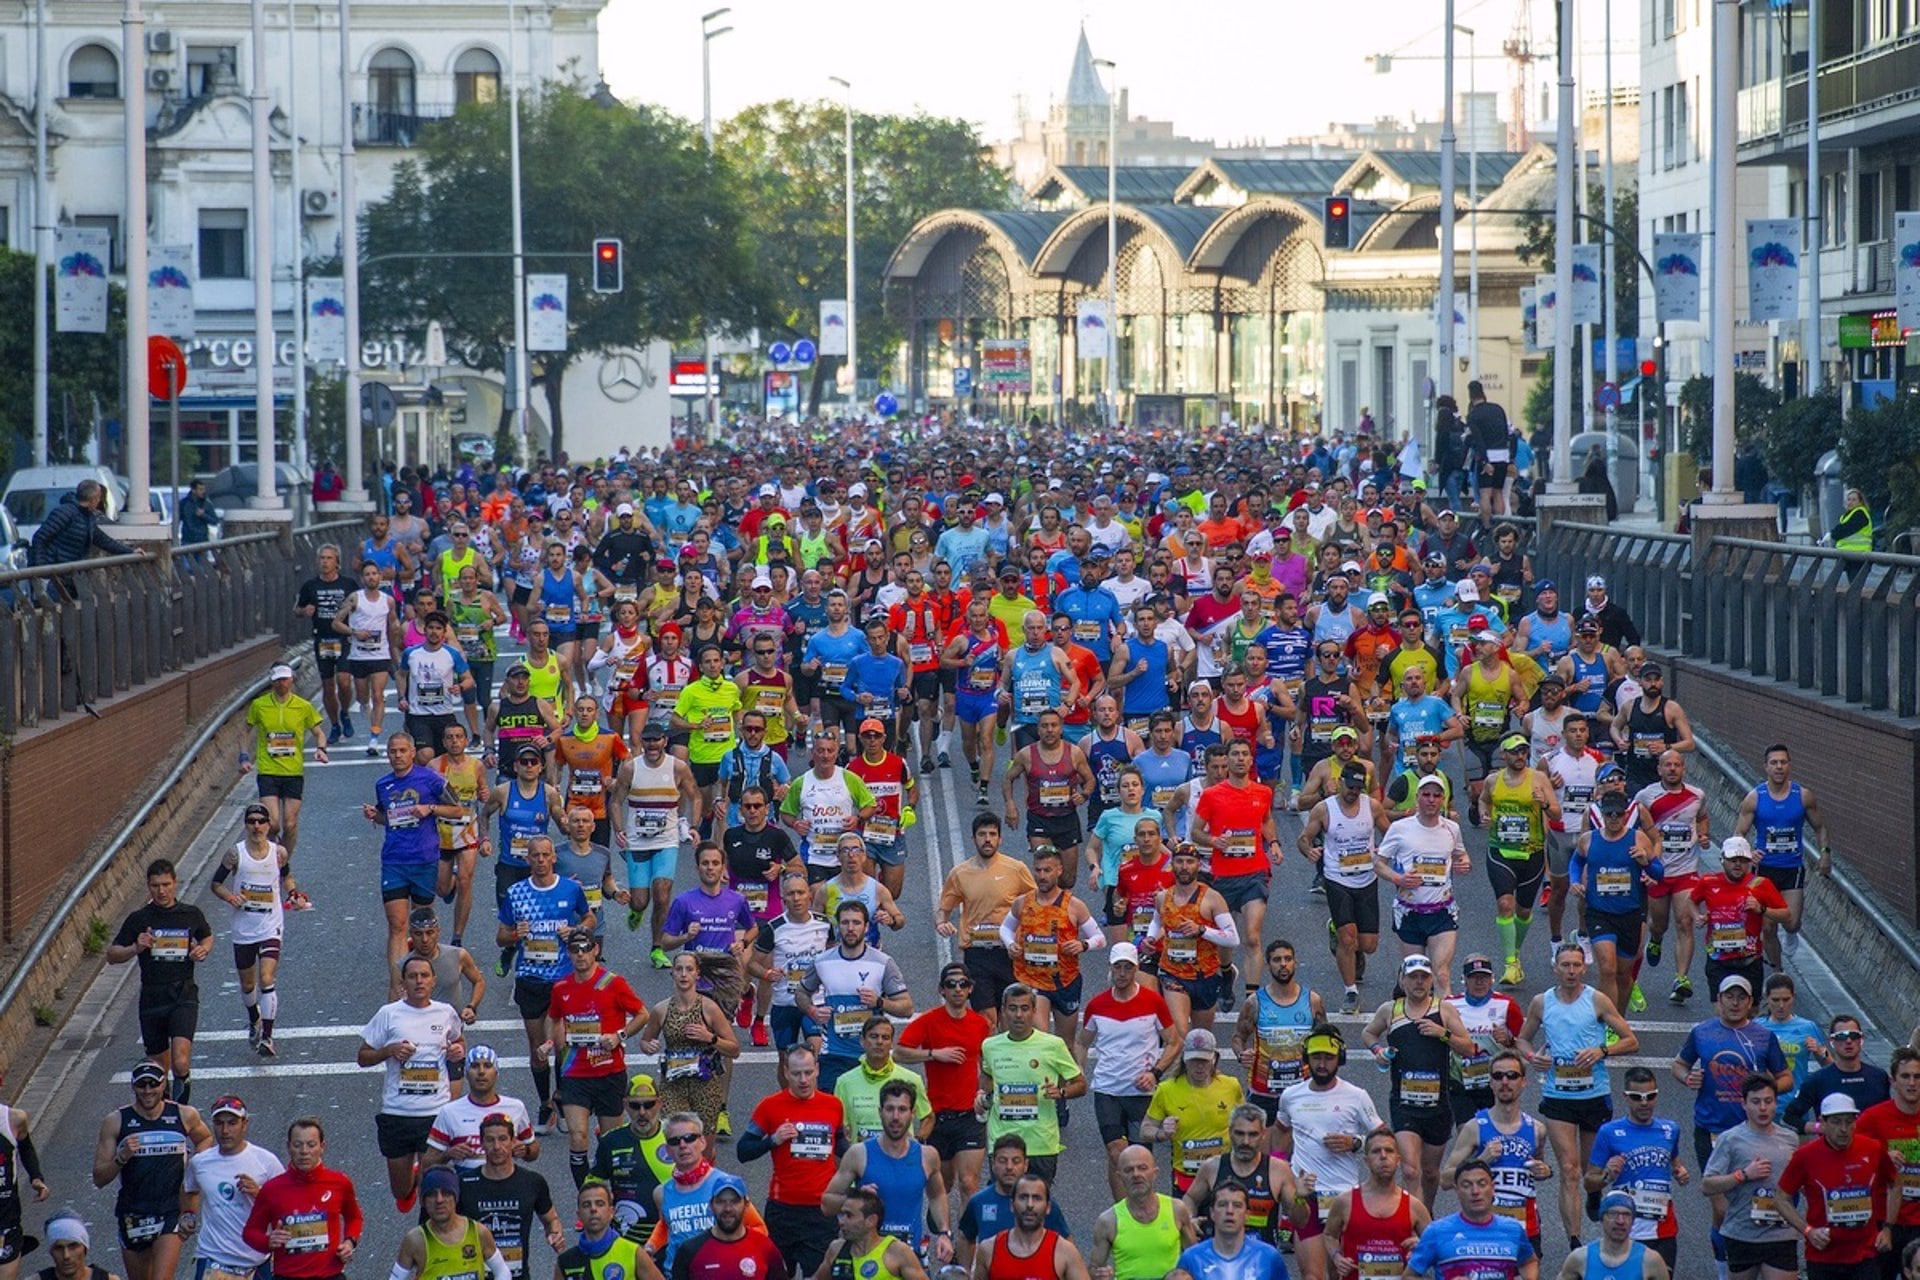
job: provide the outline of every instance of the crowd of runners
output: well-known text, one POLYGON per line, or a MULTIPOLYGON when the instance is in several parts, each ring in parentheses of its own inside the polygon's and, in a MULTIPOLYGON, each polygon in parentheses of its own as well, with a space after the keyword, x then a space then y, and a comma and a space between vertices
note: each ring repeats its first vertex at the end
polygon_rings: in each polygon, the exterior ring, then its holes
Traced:
MULTIPOLYGON (((1727 831, 1688 776, 1694 729, 1603 578, 1558 584, 1535 572, 1522 529, 1435 506, 1420 480, 1309 464, 1305 453, 1244 439, 1202 448, 1146 437, 1074 442, 998 432, 894 439, 853 431, 421 483, 406 476, 361 538, 325 549, 299 594, 319 695, 280 665, 249 710, 258 798, 204 887, 159 860, 105 958, 138 964, 141 1063, 99 1128, 92 1180, 115 1195, 44 1224, 59 1280, 89 1276, 87 1217, 112 1224, 128 1280, 174 1280, 188 1253, 200 1280, 330 1280, 348 1270, 368 1216, 406 1215, 392 1280, 683 1277, 923 1278, 951 1267, 982 1280, 1537 1276, 1548 1236, 1568 1277, 1666 1277, 1684 1231, 1708 1237, 1723 1277, 1920 1277, 1920 1051, 1864 1063, 1860 1021, 1797 1018, 1792 976, 1806 882, 1832 860, 1820 807, 1780 744, 1727 831), (361 813, 377 829, 387 985, 366 993, 357 1064, 384 1073, 375 1115, 268 1116, 255 1144, 240 1096, 192 1103, 200 973, 225 934, 255 1053, 274 1058, 285 914, 312 908, 296 873, 328 855, 328 834, 300 828, 308 750, 385 757, 361 813), (1645 1065, 1630 1019, 1655 997, 1699 1020, 1666 1070, 1645 1065), (886 947, 914 917, 952 960, 918 990, 886 947), (964 851, 934 847, 920 818, 937 775, 962 798, 964 851), (472 1024, 512 1005, 532 1070, 509 1075, 472 1024), (1052 1194, 1070 1165, 1112 1193, 1096 1220, 1067 1222, 1052 1194), (355 1188, 325 1153, 373 1138, 388 1185, 355 1188), (777 1089, 757 1099, 731 1089, 745 1048, 778 1052, 777 1089), (603 962, 607 934, 641 934, 648 963, 621 974, 603 962), (1691 1130, 1654 1114, 1662 1086, 1694 1098, 1691 1130), (1496 947, 1457 946, 1461 918, 1492 919, 1496 947), (549 1182, 533 1162, 564 1140, 568 1178, 549 1182), (1386 1073, 1385 1115, 1353 1074, 1386 1073), (1069 1125, 1069 1101, 1091 1093, 1094 1124, 1069 1125), (764 1195, 743 1174, 768 1161, 764 1195)), ((23 1184, 48 1195, 24 1113, 0 1110, 7 1226, 0 1280, 21 1266, 23 1184)))

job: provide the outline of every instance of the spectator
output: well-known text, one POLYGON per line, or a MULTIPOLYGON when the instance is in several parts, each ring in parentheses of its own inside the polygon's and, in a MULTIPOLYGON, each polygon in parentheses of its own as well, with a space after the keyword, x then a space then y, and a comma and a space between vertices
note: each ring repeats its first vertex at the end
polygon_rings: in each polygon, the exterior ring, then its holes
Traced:
POLYGON ((1606 504, 1606 519, 1610 523, 1618 518, 1618 501, 1608 473, 1604 448, 1596 448, 1589 452, 1585 467, 1578 481, 1578 491, 1583 494, 1595 494, 1604 495, 1606 504))
POLYGON ((1467 444, 1464 426, 1460 419, 1455 399, 1449 395, 1442 395, 1436 400, 1435 411, 1433 466, 1443 506, 1464 506, 1467 496, 1466 475, 1465 471, 1467 444))
POLYGON ((212 537, 211 526, 220 522, 220 514, 207 496, 207 482, 201 478, 191 482, 187 495, 180 499, 180 544, 185 545, 207 542, 212 537))
POLYGON ((334 466, 330 458, 322 458, 314 477, 312 487, 312 496, 315 504, 340 501, 345 489, 343 476, 334 466))
POLYGON ((1734 486, 1741 490, 1745 503, 1758 504, 1764 501, 1769 478, 1766 466, 1755 443, 1750 441, 1740 445, 1736 451, 1734 469, 1734 486))
POLYGON ((105 501, 105 490, 98 481, 87 479, 76 484, 74 493, 66 495, 35 531, 29 550, 29 564, 35 568, 84 560, 95 547, 112 555, 132 555, 135 549, 115 539, 101 527, 100 513, 105 501))

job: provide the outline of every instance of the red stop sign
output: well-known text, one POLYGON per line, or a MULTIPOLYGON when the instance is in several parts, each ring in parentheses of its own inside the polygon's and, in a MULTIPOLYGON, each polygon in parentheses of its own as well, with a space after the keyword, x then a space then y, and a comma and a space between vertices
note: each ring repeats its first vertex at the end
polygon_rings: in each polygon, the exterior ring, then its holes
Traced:
POLYGON ((149 392, 152 397, 165 401, 171 401, 185 389, 188 367, 185 353, 175 341, 163 335, 151 335, 148 341, 148 368, 149 392))

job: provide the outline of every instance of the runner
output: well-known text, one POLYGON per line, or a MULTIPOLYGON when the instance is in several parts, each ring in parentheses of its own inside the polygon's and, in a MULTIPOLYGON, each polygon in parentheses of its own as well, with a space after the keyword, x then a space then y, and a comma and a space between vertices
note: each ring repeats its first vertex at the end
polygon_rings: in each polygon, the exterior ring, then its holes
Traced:
POLYGON ((306 1115, 288 1126, 286 1171, 266 1181, 256 1195, 243 1232, 243 1241, 251 1251, 268 1254, 273 1275, 295 1280, 318 1280, 339 1275, 351 1263, 364 1227, 364 1218, 351 1178, 325 1164, 326 1142, 321 1120, 306 1115))
POLYGON ((1249 1103, 1236 1106, 1229 1115, 1227 1151, 1202 1163, 1180 1202, 1194 1219, 1209 1217, 1216 1189, 1238 1185, 1247 1195, 1245 1228, 1258 1239, 1277 1248, 1290 1248, 1296 1230, 1311 1217, 1305 1197, 1300 1193, 1287 1160, 1272 1154, 1272 1135, 1259 1105, 1249 1103))
POLYGON ((1724 1237, 1715 1254, 1723 1252, 1730 1280, 1793 1280, 1800 1273, 1798 1244, 1803 1229, 1788 1223, 1780 1207, 1785 1195, 1777 1186, 1800 1143, 1792 1131, 1775 1123, 1777 1092, 1775 1078, 1758 1072, 1740 1082, 1744 1121, 1722 1133, 1702 1168, 1701 1192, 1726 1204, 1717 1233, 1724 1237))
POLYGON ((324 543, 316 551, 316 574, 301 585, 296 600, 294 614, 312 620, 312 650, 320 683, 327 727, 327 746, 350 740, 354 731, 349 714, 353 701, 353 677, 346 662, 343 638, 332 624, 356 589, 354 582, 341 574, 341 552, 336 544, 324 543))
POLYGON ((595 921, 579 883, 557 876, 554 842, 545 835, 532 837, 527 846, 528 877, 512 885, 499 910, 496 940, 503 949, 513 947, 516 955, 513 1000, 525 1030, 539 1105, 536 1125, 542 1133, 548 1131, 553 1121, 553 1075, 550 1062, 539 1049, 546 1042, 546 1022, 553 986, 573 968, 563 949, 565 943, 575 931, 592 937, 595 921))
POLYGON ((1857 1135, 1877 1141, 1886 1148, 1894 1177, 1894 1215, 1890 1222, 1890 1247, 1881 1260, 1881 1280, 1896 1280, 1913 1239, 1920 1238, 1920 1053, 1903 1045, 1891 1057, 1891 1096, 1886 1100, 1863 1109, 1855 1128, 1857 1135))
MULTIPOLYGON (((773 1044, 780 1053, 780 1073, 785 1083, 786 1051, 804 1039, 818 1054, 820 1029, 804 1019, 798 1007, 796 987, 811 969, 818 954, 827 947, 835 931, 831 920, 812 911, 812 889, 803 873, 791 869, 780 875, 782 913, 759 924, 753 951, 747 961, 750 975, 771 986, 770 1020, 773 1044)), ((755 1023, 755 1044, 759 1044, 759 1023, 755 1023)))
POLYGON ((1405 1264, 1407 1276, 1431 1276, 1438 1280, 1457 1275, 1469 1275, 1487 1280, 1537 1280, 1539 1260, 1520 1223, 1496 1213, 1494 1174, 1486 1162, 1472 1158, 1459 1165, 1454 1180, 1461 1207, 1458 1212, 1433 1221, 1421 1233, 1405 1264))
POLYGON ((1012 963, 1001 937, 1001 926, 1017 898, 1037 890, 1037 883, 1026 865, 1001 851, 1002 828, 998 818, 989 813, 976 815, 970 826, 974 855, 953 869, 943 883, 936 909, 936 934, 946 939, 962 938, 961 957, 973 984, 969 1004, 996 1027, 1002 992, 1013 982, 1012 963), (951 917, 956 907, 960 912, 958 926, 951 917))
POLYGON ((182 1193, 199 1206, 197 1212, 182 1217, 192 1222, 197 1241, 196 1277, 204 1278, 209 1271, 243 1276, 254 1272, 269 1260, 266 1253, 249 1248, 242 1235, 254 1202, 263 1185, 286 1170, 276 1155, 248 1141, 249 1116, 245 1101, 231 1094, 216 1100, 209 1114, 215 1144, 188 1157, 182 1193))
POLYGON ((431 764, 434 757, 445 750, 443 736, 446 729, 455 725, 465 696, 474 690, 474 682, 466 657, 458 647, 448 643, 452 628, 447 614, 436 608, 427 612, 422 619, 423 641, 406 648, 400 656, 398 706, 405 719, 406 730, 416 743, 421 763, 431 764))
POLYGON ((1012 1194, 1012 1225, 996 1236, 981 1240, 972 1262, 974 1280, 1090 1280, 1086 1263, 1071 1240, 1047 1224, 1052 1205, 1049 1179, 1036 1171, 1020 1175, 1012 1194))
POLYGON ((1399 1187, 1399 1152, 1393 1133, 1382 1127, 1366 1135, 1363 1145, 1366 1179, 1343 1196, 1330 1197, 1324 1212, 1324 1240, 1332 1245, 1337 1273, 1365 1277, 1402 1275, 1413 1244, 1431 1221, 1431 1215, 1419 1198, 1399 1187))
POLYGON ((468 810, 451 799, 444 776, 417 760, 415 740, 408 733, 396 733, 388 741, 385 749, 391 772, 374 782, 374 803, 362 805, 362 816, 384 829, 381 852, 380 890, 387 927, 387 959, 397 963, 405 949, 407 922, 411 908, 433 905, 437 891, 440 845, 438 826, 428 819, 460 820, 469 816, 468 810))
POLYGON ((1120 1165, 1126 1151, 1140 1143, 1142 1124, 1158 1084, 1176 1067, 1183 1041, 1165 1000, 1139 982, 1139 954, 1133 942, 1116 943, 1109 952, 1110 986, 1087 1003, 1085 1026, 1079 1033, 1077 1049, 1093 1063, 1090 1083, 1101 1140, 1106 1148, 1108 1182, 1118 1198, 1127 1197, 1129 1184, 1120 1165))
POLYGON ((667 752, 668 734, 665 725, 650 720, 641 730, 640 753, 622 762, 614 779, 610 800, 613 811, 623 815, 617 841, 626 866, 628 890, 627 929, 637 931, 652 903, 650 964, 657 970, 670 965, 665 946, 665 917, 670 908, 681 845, 701 822, 705 800, 687 761, 667 752))
MULTIPOLYGON (((985 1118, 989 1143, 1004 1133, 1016 1133, 1026 1140, 1029 1168, 1049 1185, 1056 1175, 1059 1157, 1063 1147, 1059 1111, 1043 1102, 1069 1100, 1087 1093, 1088 1081, 1066 1041, 1035 1027, 1036 995, 1030 988, 1016 982, 1006 987, 1000 1003, 1001 1029, 983 1043, 979 1088, 974 1103, 975 1114, 985 1118)), ((1016 1192, 1016 1217, 1020 1203, 1016 1192)))
POLYGON ((449 1169, 429 1170, 423 1180, 422 1198, 426 1221, 403 1234, 392 1273, 393 1280, 448 1280, 473 1273, 476 1255, 494 1280, 506 1280, 512 1273, 487 1227, 458 1213, 459 1177, 449 1169))
POLYGON ((1034 722, 1035 739, 1015 750, 1008 763, 1003 782, 1006 822, 1011 826, 1022 821, 1014 799, 1016 781, 1024 775, 1027 781, 1024 832, 1031 848, 1047 844, 1059 853, 1062 864, 1062 885, 1071 892, 1077 880, 1082 829, 1078 810, 1094 789, 1094 776, 1080 747, 1063 739, 1063 722, 1059 710, 1050 707, 1039 712, 1034 722))
POLYGON ((953 1260, 953 1241, 948 1221, 949 1205, 936 1151, 909 1135, 917 1102, 923 1101, 921 1091, 905 1080, 894 1079, 879 1088, 879 1132, 848 1147, 819 1203, 820 1212, 837 1214, 855 1186, 877 1192, 881 1203, 880 1230, 929 1260, 943 1264, 953 1260), (920 1228, 924 1220, 928 1234, 920 1228))
POLYGON ((1453 876, 1468 874, 1471 865, 1458 824, 1440 814, 1449 786, 1441 776, 1428 774, 1416 782, 1416 812, 1389 825, 1373 858, 1377 876, 1396 887, 1392 926, 1401 944, 1402 957, 1426 954, 1441 998, 1448 994, 1448 980, 1458 929, 1458 914, 1452 888, 1453 876))
POLYGON ((1671 1273, 1677 1265, 1678 1223, 1673 1188, 1691 1185, 1694 1176, 1679 1156, 1679 1124, 1654 1115, 1659 1093, 1654 1072, 1645 1066, 1632 1066, 1623 1075, 1627 1117, 1610 1121, 1597 1132, 1584 1176, 1584 1186, 1589 1196, 1600 1194, 1603 1208, 1614 1195, 1625 1194, 1632 1213, 1631 1238, 1642 1242, 1663 1261, 1671 1273))
MULTIPOLYGON (((403 639, 394 595, 383 588, 379 564, 369 560, 359 570, 360 589, 351 594, 330 621, 332 632, 349 640, 345 662, 359 705, 365 709, 370 723, 365 755, 378 758, 384 731, 385 693, 389 672, 403 639)), ((343 706, 341 720, 347 723, 347 710, 343 706)))
POLYGON ((213 892, 234 910, 230 930, 235 964, 248 1024, 248 1043, 263 1057, 277 1056, 272 1037, 278 1009, 276 979, 284 932, 283 893, 288 901, 301 900, 289 866, 290 851, 267 838, 272 816, 265 804, 254 804, 244 811, 245 838, 224 853, 212 881, 213 892), (225 886, 230 878, 235 886, 229 891, 225 886))
MULTIPOLYGON (((1227 780, 1204 787, 1194 805, 1193 843, 1212 847, 1213 888, 1236 915, 1243 952, 1239 971, 1245 979, 1248 999, 1257 988, 1261 938, 1273 874, 1284 862, 1284 849, 1279 841, 1272 789, 1253 778, 1254 743, 1238 736, 1227 748, 1227 780)), ((1225 972, 1221 982, 1222 1004, 1231 1009, 1234 999, 1232 972, 1225 972)), ((1244 671, 1228 674, 1229 683, 1244 684, 1244 671)), ((1225 955, 1222 970, 1233 970, 1231 950, 1225 955)))
POLYGON ((568 1167, 577 1191, 590 1173, 589 1126, 603 1137, 624 1120, 625 1042, 646 1023, 646 1007, 625 980, 601 966, 594 937, 577 931, 566 940, 571 972, 552 984, 546 1016, 547 1035, 534 1053, 536 1069, 553 1055, 548 1044, 565 1052, 559 1064, 559 1099, 568 1135, 568 1167))
POLYGON ((1624 1192, 1612 1192, 1602 1196, 1599 1211, 1601 1238, 1568 1255, 1560 1272, 1561 1280, 1602 1280, 1666 1280, 1671 1273, 1670 1267, 1658 1253, 1634 1237, 1632 1233, 1637 1223, 1637 1211, 1632 1197, 1624 1192))
POLYGON ((173 1280, 182 1245, 183 1188, 188 1158, 212 1145, 212 1135, 196 1110, 185 1102, 167 1097, 167 1070, 153 1060, 142 1060, 131 1071, 132 1104, 109 1110, 100 1122, 92 1160, 92 1183, 97 1189, 118 1182, 113 1206, 128 1280, 173 1280))
POLYGON ((1548 774, 1529 767, 1532 745, 1525 734, 1513 733, 1500 742, 1504 766, 1489 778, 1477 795, 1474 825, 1489 827, 1488 873, 1496 899, 1496 926, 1506 959, 1501 985, 1518 986, 1526 980, 1519 958, 1547 870, 1545 847, 1547 824, 1562 819, 1548 774))
POLYGON ((592 694, 582 694, 574 700, 572 722, 554 740, 548 780, 551 785, 564 786, 568 807, 584 807, 593 817, 592 841, 604 848, 612 846, 608 793, 618 771, 631 754, 623 736, 601 728, 599 703, 592 694))
POLYGON ((828 1247, 823 1260, 813 1274, 814 1280, 833 1280, 841 1276, 873 1277, 877 1280, 926 1280, 926 1272, 910 1245, 881 1232, 884 1209, 881 1193, 865 1187, 849 1191, 836 1208, 839 1237, 828 1247))
POLYGON ((1367 1091, 1338 1077, 1346 1062, 1345 1040, 1334 1027, 1323 1023, 1310 1029, 1306 1044, 1307 1078, 1282 1092, 1275 1123, 1279 1130, 1278 1153, 1289 1160, 1313 1213, 1297 1234, 1296 1255, 1308 1280, 1327 1280, 1336 1273, 1322 1228, 1320 1203, 1343 1197, 1364 1179, 1362 1148, 1375 1131, 1388 1133, 1367 1091))
POLYGON ((1434 966, 1428 957, 1417 953, 1406 956, 1401 963, 1399 988, 1404 993, 1381 1005, 1362 1029, 1362 1042, 1388 1074, 1391 1124, 1409 1182, 1417 1175, 1421 1200, 1430 1210, 1440 1184, 1441 1164, 1454 1124, 1446 1085, 1450 1062, 1449 1053, 1470 1053, 1475 1045, 1456 1013, 1443 995, 1434 993, 1434 966))
POLYGON ((437 820, 440 854, 437 887, 441 897, 454 903, 453 945, 459 946, 471 913, 473 876, 483 848, 490 853, 492 848, 485 834, 484 817, 492 794, 480 761, 467 755, 468 731, 464 724, 454 723, 442 729, 442 751, 429 765, 445 779, 448 798, 468 812, 459 820, 437 820))
MULTIPOLYGON (((151 860, 144 873, 150 901, 127 916, 105 952, 107 964, 118 965, 137 958, 139 975, 138 1020, 146 1058, 172 1079, 171 1101, 183 1104, 190 1100, 192 1047, 198 1021, 199 1000, 193 967, 207 958, 213 947, 213 931, 199 907, 179 902, 175 866, 169 859, 151 860)), ((144 1274, 131 1280, 148 1280, 144 1274)))
POLYGON ((849 773, 865 782, 876 809, 864 818, 859 834, 866 854, 877 866, 878 879, 896 900, 905 893, 905 834, 915 820, 914 806, 918 797, 918 783, 902 755, 886 749, 886 725, 872 718, 862 721, 859 730, 859 751, 847 766, 849 773))
POLYGON ((469 1046, 462 1068, 463 1091, 437 1113, 428 1136, 429 1150, 422 1155, 423 1168, 448 1163, 461 1173, 477 1169, 485 1162, 484 1122, 495 1115, 508 1121, 512 1155, 530 1160, 538 1157, 539 1143, 523 1101, 498 1093, 499 1062, 497 1052, 487 1044, 469 1046))
POLYGON ((951 963, 941 969, 939 983, 942 1004, 923 1013, 901 1029, 893 1053, 901 1063, 925 1064, 927 1097, 933 1112, 932 1128, 926 1139, 940 1156, 942 1183, 959 1191, 963 1205, 978 1191, 985 1144, 985 1125, 971 1109, 985 1040, 993 1032, 990 1024, 968 1004, 973 984, 963 964, 951 963))
POLYGON ((1449 1090, 1453 1116, 1463 1123, 1465 1119, 1495 1103, 1491 1064, 1495 1052, 1515 1048, 1515 1037, 1524 1023, 1524 1010, 1509 994, 1493 991, 1494 966, 1490 958, 1478 953, 1469 955, 1463 963, 1464 993, 1447 996, 1447 1002, 1458 1016, 1475 1046, 1469 1054, 1453 1053, 1450 1067, 1449 1090))
POLYGON ((1238 1079, 1220 1072, 1218 1044, 1211 1030, 1198 1027, 1184 1036, 1180 1058, 1167 1078, 1156 1085, 1140 1130, 1143 1145, 1165 1140, 1169 1145, 1173 1191, 1185 1193, 1202 1163, 1225 1152, 1230 1113, 1245 1102, 1244 1088, 1238 1079))
POLYGON ((1211 1029, 1220 1000, 1222 948, 1229 954, 1240 942, 1233 915, 1222 895, 1200 881, 1200 854, 1191 843, 1181 843, 1172 854, 1173 884, 1161 890, 1156 896, 1146 941, 1159 955, 1157 974, 1162 992, 1179 1025, 1211 1029))
POLYGON ((432 999, 433 969, 430 963, 416 956, 402 965, 403 999, 382 1006, 362 1030, 356 1060, 361 1068, 385 1066, 380 1110, 374 1117, 380 1153, 385 1160, 396 1213, 411 1213, 419 1191, 420 1157, 427 1151, 434 1118, 450 1100, 451 1064, 462 1061, 465 1054, 462 1023, 452 1006, 432 999))
POLYGON ((1641 693, 1614 719, 1611 733, 1631 790, 1637 792, 1657 781, 1659 757, 1668 750, 1692 753, 1696 748, 1688 716, 1678 703, 1664 695, 1664 670, 1656 661, 1643 661, 1636 673, 1641 693))
POLYGON ((1664 866, 1648 836, 1630 825, 1627 797, 1607 790, 1593 804, 1601 825, 1580 836, 1569 862, 1570 892, 1580 897, 1600 988, 1619 1009, 1628 1007, 1645 927, 1647 884, 1664 878, 1664 866))
MULTIPOLYGON (((625 1092, 626 1125, 599 1136, 590 1177, 608 1183, 614 1198, 614 1217, 623 1236, 642 1244, 658 1219, 657 1188, 671 1177, 673 1166, 664 1137, 657 1081, 648 1073, 636 1073, 627 1080, 625 1092)), ((493 1147, 490 1140, 488 1169, 492 1169, 493 1147)), ((540 1179, 540 1190, 545 1192, 545 1180, 540 1179)))
POLYGON ((1494 1174, 1495 1213, 1521 1223, 1536 1254, 1541 1250, 1541 1226, 1537 1203, 1537 1183, 1552 1176, 1555 1168, 1543 1157, 1549 1146, 1543 1122, 1522 1110, 1519 1101, 1524 1087, 1525 1062, 1517 1052, 1504 1051, 1494 1056, 1490 1071, 1494 1103, 1462 1121, 1440 1170, 1439 1184, 1450 1187, 1456 1182, 1457 1172, 1469 1159, 1486 1163, 1494 1174))
POLYGON ((869 913, 864 903, 852 899, 839 904, 834 918, 839 945, 819 953, 792 991, 799 1016, 824 1031, 824 1045, 819 1063, 821 1088, 831 1089, 843 1073, 854 1068, 863 1053, 860 1040, 869 1019, 877 1012, 904 1017, 913 1013, 913 999, 894 959, 868 943, 869 913))
POLYGON ((1791 779, 1791 755, 1784 743, 1768 746, 1765 755, 1766 779, 1745 796, 1735 821, 1734 834, 1752 839, 1757 830, 1760 841, 1760 874, 1774 884, 1787 904, 1788 912, 1783 921, 1769 921, 1764 929, 1767 961, 1778 969, 1784 955, 1795 954, 1804 908, 1806 827, 1812 826, 1818 849, 1817 871, 1824 876, 1831 875, 1832 856, 1827 825, 1812 790, 1791 779))
POLYGON ((1323 1000, 1297 979, 1297 955, 1291 942, 1278 938, 1265 944, 1265 980, 1252 999, 1243 1002, 1234 1030, 1233 1047, 1238 1060, 1247 1064, 1250 1101, 1262 1111, 1263 1126, 1271 1124, 1277 1112, 1279 1095, 1303 1078, 1305 1070, 1304 1045, 1309 1029, 1327 1018, 1323 1000))
POLYGON ((1124 1146, 1117 1156, 1118 1174, 1124 1188, 1117 1202, 1097 1217, 1087 1259, 1092 1274, 1119 1280, 1159 1280, 1171 1272, 1185 1248, 1200 1236, 1187 1203, 1156 1190, 1157 1178, 1152 1152, 1138 1144, 1124 1146))
POLYGON ((1563 938, 1564 914, 1571 883, 1568 868, 1574 847, 1589 825, 1589 810, 1598 787, 1599 772, 1605 762, 1601 753, 1589 745, 1591 720, 1571 716, 1563 723, 1560 747, 1542 763, 1552 787, 1560 816, 1549 819, 1546 840, 1548 879, 1548 913, 1551 945, 1556 952, 1563 938))
POLYGON ((978 792, 977 803, 984 805, 993 770, 995 738, 989 729, 998 712, 996 692, 1002 681, 1001 670, 1008 646, 1004 630, 993 618, 986 601, 976 596, 966 608, 966 626, 948 641, 941 657, 943 675, 951 675, 955 682, 954 705, 963 757, 968 761, 971 779, 978 792))
POLYGON ((315 743, 315 759, 322 764, 330 763, 328 744, 339 739, 337 723, 333 737, 322 732, 320 714, 309 702, 293 693, 294 670, 283 662, 270 668, 268 689, 249 704, 246 720, 255 731, 255 752, 252 760, 242 762, 242 771, 254 770, 258 795, 269 816, 273 833, 290 852, 297 843, 298 821, 304 793, 304 758, 300 741, 311 733, 315 743))
POLYGON ((849 1141, 860 1143, 882 1131, 881 1093, 888 1084, 898 1080, 912 1091, 913 1122, 919 1134, 929 1133, 933 1118, 925 1083, 919 1075, 894 1058, 894 1023, 883 1015, 870 1015, 858 1036, 862 1054, 855 1067, 842 1073, 833 1090, 844 1110, 844 1124, 849 1141))

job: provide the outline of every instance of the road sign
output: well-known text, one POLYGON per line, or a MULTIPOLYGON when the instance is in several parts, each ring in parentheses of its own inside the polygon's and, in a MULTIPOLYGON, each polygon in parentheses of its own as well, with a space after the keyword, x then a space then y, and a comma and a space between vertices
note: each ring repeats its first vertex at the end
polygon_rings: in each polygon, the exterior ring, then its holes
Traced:
POLYGON ((151 335, 148 340, 148 378, 150 396, 165 401, 171 401, 184 390, 188 376, 188 364, 186 355, 177 343, 164 335, 151 335))
POLYGON ((876 413, 883 417, 892 417, 898 410, 899 406, 896 396, 890 392, 883 391, 878 394, 874 402, 874 406, 876 413))
POLYGON ((972 373, 970 368, 962 367, 954 369, 953 376, 954 393, 956 398, 966 398, 972 395, 972 373))
POLYGON ((361 385, 361 417, 363 425, 383 429, 391 425, 397 415, 397 403, 390 387, 383 382, 371 381, 361 385))
POLYGON ((803 338, 796 341, 792 347, 792 358, 795 363, 805 366, 813 364, 817 356, 817 348, 815 342, 810 339, 803 338))
POLYGON ((793 348, 786 341, 776 341, 768 348, 768 355, 771 362, 776 366, 785 365, 793 359, 793 348))
POLYGON ((1617 384, 1610 382, 1602 382, 1599 387, 1596 394, 1596 399, 1600 409, 1617 409, 1621 401, 1621 394, 1617 384))

